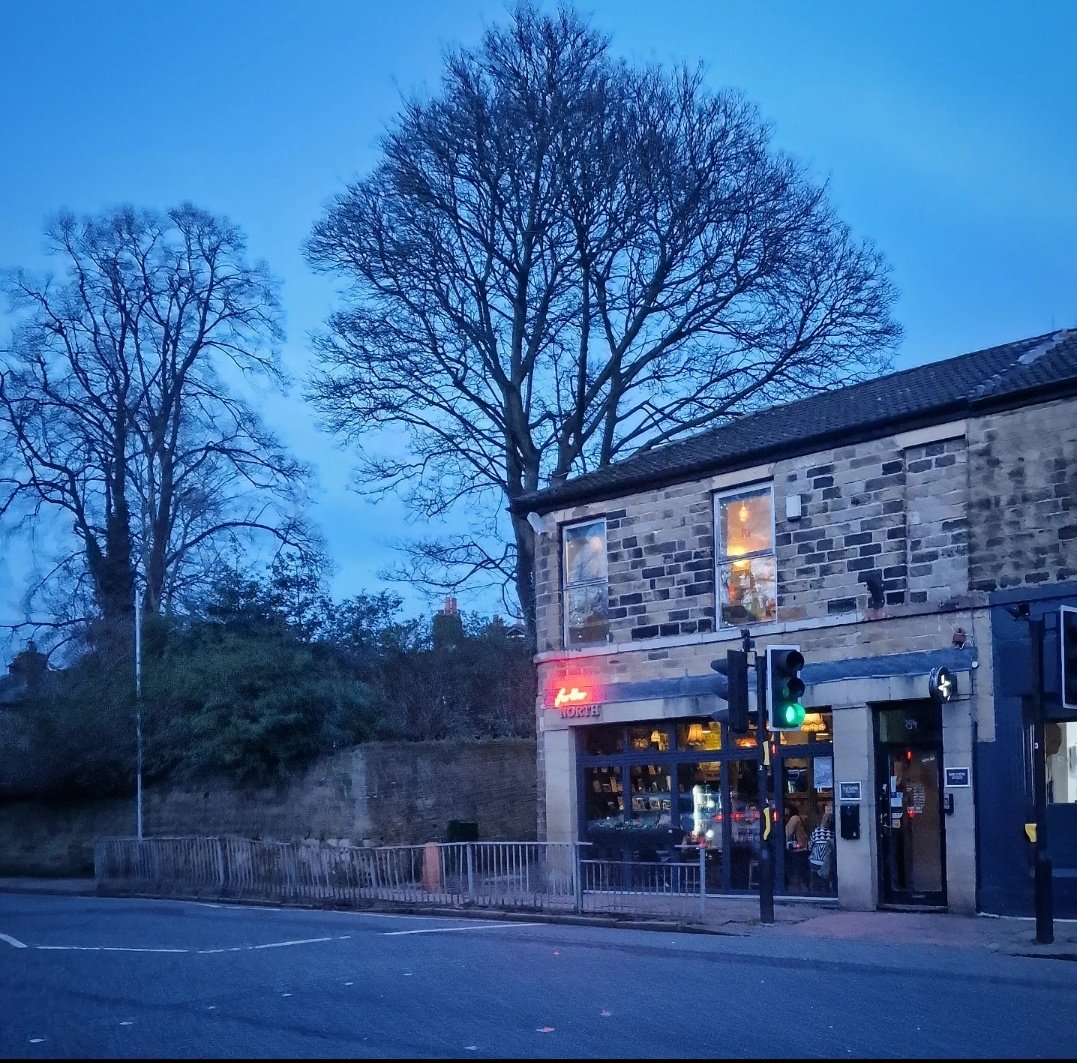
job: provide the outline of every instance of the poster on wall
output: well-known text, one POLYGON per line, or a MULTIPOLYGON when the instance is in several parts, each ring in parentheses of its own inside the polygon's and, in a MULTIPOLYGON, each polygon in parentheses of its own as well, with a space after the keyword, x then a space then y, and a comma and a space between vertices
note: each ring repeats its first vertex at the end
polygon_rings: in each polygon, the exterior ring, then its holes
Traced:
POLYGON ((814 784, 816 790, 833 790, 833 757, 816 757, 814 760, 814 784))

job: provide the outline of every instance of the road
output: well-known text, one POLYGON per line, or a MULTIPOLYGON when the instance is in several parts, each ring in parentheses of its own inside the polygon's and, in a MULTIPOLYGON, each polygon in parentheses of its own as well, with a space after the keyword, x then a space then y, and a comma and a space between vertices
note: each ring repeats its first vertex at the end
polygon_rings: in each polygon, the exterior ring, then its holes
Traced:
POLYGON ((1077 993, 1077 963, 1001 955, 979 950, 794 937, 770 926, 751 936, 702 935, 528 922, 263 908, 149 900, 0 894, 0 1054, 5 1058, 837 1058, 1077 1058, 1077 1029, 1070 1016, 1077 993))

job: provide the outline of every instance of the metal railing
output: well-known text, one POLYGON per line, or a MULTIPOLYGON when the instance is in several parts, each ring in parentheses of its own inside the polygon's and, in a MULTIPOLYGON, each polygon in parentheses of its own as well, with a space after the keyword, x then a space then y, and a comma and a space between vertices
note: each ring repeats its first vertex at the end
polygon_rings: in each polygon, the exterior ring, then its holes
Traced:
POLYGON ((533 910, 691 918, 704 915, 705 892, 700 863, 649 863, 585 858, 586 843, 492 842, 451 842, 409 846, 351 847, 311 842, 272 842, 233 837, 98 838, 94 851, 95 877, 100 892, 149 892, 163 896, 203 898, 239 898, 298 903, 306 902, 353 906, 385 904, 490 908, 497 910, 533 910))

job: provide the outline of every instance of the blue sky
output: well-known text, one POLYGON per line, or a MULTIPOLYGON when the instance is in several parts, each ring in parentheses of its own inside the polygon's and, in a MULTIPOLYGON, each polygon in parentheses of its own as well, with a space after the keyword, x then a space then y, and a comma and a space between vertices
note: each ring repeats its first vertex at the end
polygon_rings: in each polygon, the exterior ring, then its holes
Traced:
MULTIPOLYGON (((704 62, 711 85, 741 88, 773 125, 775 142, 829 182, 836 207, 855 232, 875 240, 893 265, 905 338, 896 363, 901 368, 1077 323, 1077 83, 1072 75, 1077 6, 1068 0, 873 3, 735 0, 594 0, 577 6, 613 37, 613 51, 638 60, 704 62)), ((298 379, 309 365, 308 338, 332 304, 332 283, 309 273, 299 247, 328 198, 374 162, 379 134, 398 110, 401 93, 436 87, 444 46, 476 41, 484 25, 504 18, 505 6, 468 0, 404 0, 382 6, 359 0, 189 0, 176 4, 110 0, 0 4, 0 266, 42 267, 41 232, 46 217, 62 207, 85 213, 123 202, 163 208, 187 199, 237 222, 282 281, 289 337, 283 360, 298 379)), ((295 396, 267 403, 265 414, 300 456, 314 463, 322 486, 316 513, 338 567, 333 590, 340 595, 381 588, 376 573, 391 557, 384 540, 405 529, 401 510, 390 500, 373 507, 346 489, 350 460, 318 431, 295 396)), ((9 619, 28 567, 27 555, 0 542, 0 618, 9 619)))

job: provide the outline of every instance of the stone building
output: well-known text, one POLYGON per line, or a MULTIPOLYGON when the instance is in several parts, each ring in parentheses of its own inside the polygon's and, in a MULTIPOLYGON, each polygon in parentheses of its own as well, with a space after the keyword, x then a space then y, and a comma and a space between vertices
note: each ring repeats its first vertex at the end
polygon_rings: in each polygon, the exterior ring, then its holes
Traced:
MULTIPOLYGON (((757 889, 759 819, 771 805, 780 825, 796 812, 819 838, 832 829, 834 859, 824 868, 807 862, 802 847, 776 846, 778 892, 833 896, 854 909, 893 905, 1024 914, 1032 911, 1031 847, 1024 829, 1035 803, 1030 736, 1022 698, 1030 688, 1028 615, 1057 618, 1059 604, 1077 605, 1077 331, 1062 331, 951 358, 762 412, 521 498, 513 506, 535 526, 539 690, 540 828, 549 840, 577 840, 639 860, 669 860, 684 843, 704 848, 709 887, 719 892, 757 889), (803 727, 774 736, 772 794, 760 793, 754 731, 736 734, 727 726, 724 679, 711 665, 747 641, 762 656, 768 646, 800 647, 807 713, 803 727)), ((1077 723, 1048 727, 1047 800, 1077 808, 1077 723)), ((1076 882, 1056 882, 1055 913, 1077 915, 1076 882)), ((1048 653, 1048 684, 1059 669, 1048 653)))

